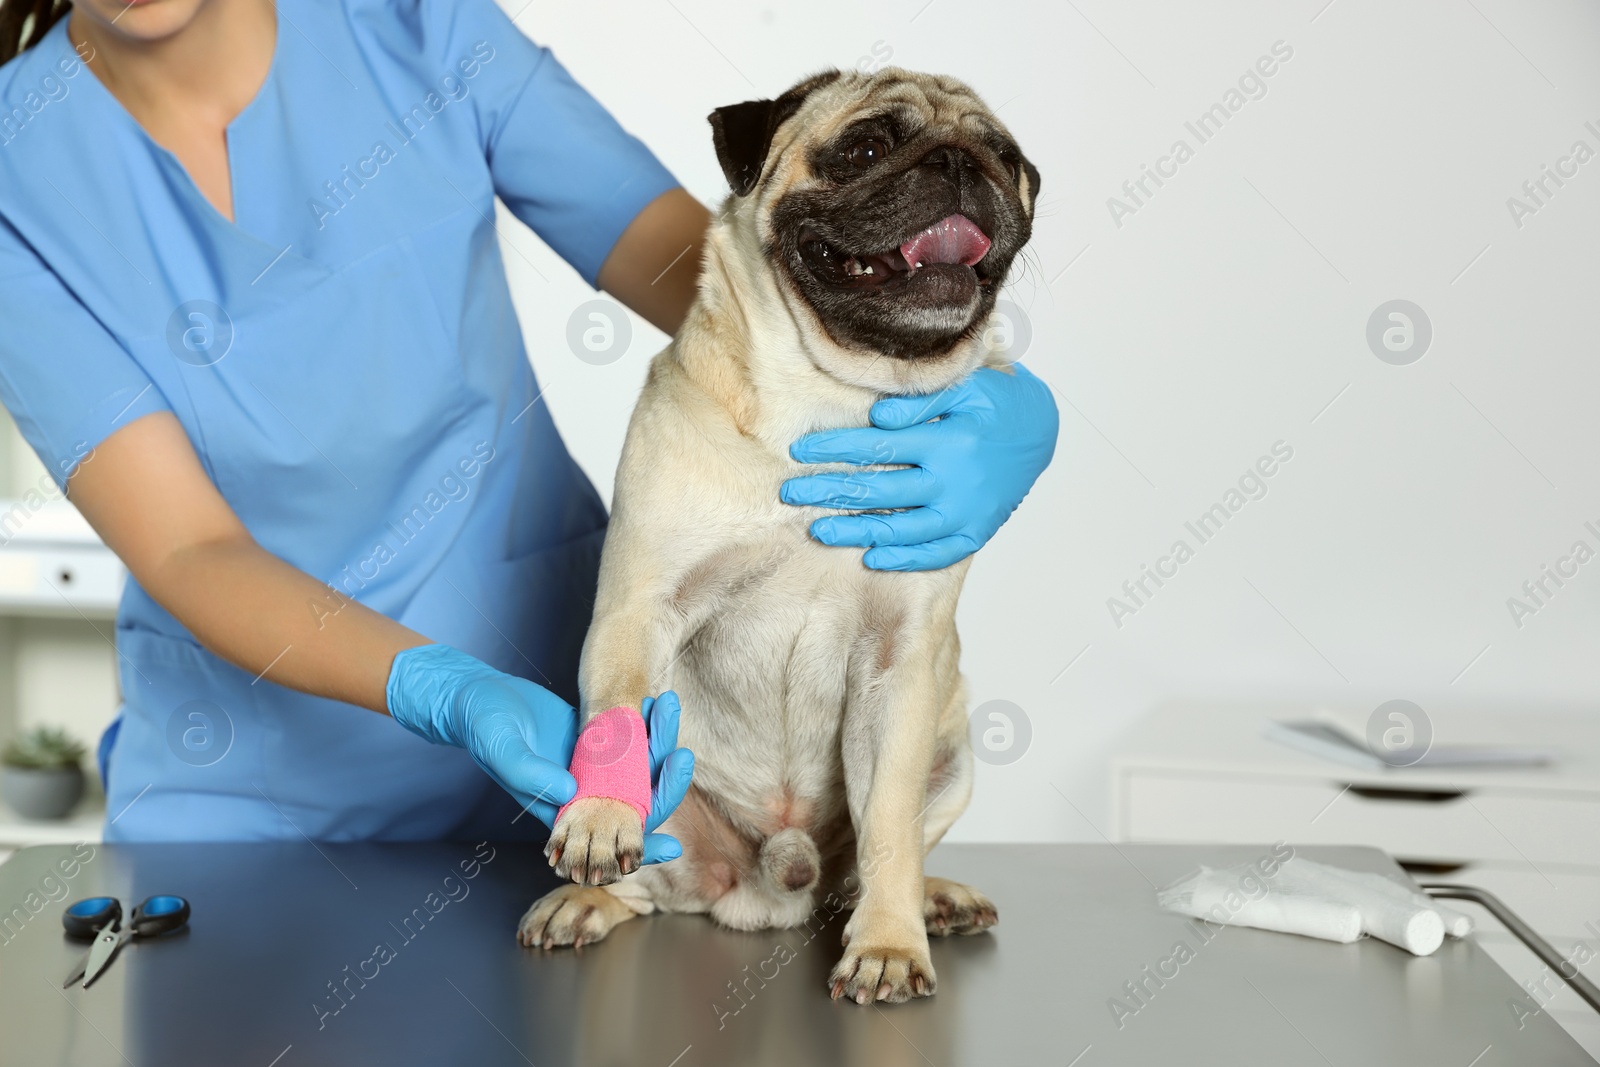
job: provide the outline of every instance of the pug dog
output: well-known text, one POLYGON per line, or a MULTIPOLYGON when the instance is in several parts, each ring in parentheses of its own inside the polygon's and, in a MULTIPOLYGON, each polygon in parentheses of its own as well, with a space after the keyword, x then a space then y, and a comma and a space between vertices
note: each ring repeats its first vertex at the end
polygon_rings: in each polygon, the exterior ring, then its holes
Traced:
POLYGON ((740 931, 800 926, 852 907, 828 986, 834 999, 899 1002, 935 993, 928 936, 981 933, 997 921, 996 906, 975 888, 924 874, 923 859, 968 804, 973 778, 954 613, 969 561, 931 572, 869 571, 857 551, 826 547, 807 535, 810 522, 828 511, 782 504, 778 487, 786 478, 823 469, 793 462, 788 445, 811 430, 869 425, 869 406, 886 394, 931 394, 984 365, 1009 369, 984 338, 997 293, 1029 235, 1041 178, 1005 127, 970 87, 954 79, 890 68, 871 74, 824 71, 776 97, 721 107, 709 116, 717 156, 732 189, 708 232, 697 301, 673 342, 654 358, 625 439, 594 614, 580 663, 581 719, 671 688, 682 697, 681 743, 697 754, 693 789, 661 829, 682 841, 682 858, 640 869, 641 817, 625 802, 598 797, 574 801, 556 821, 546 854, 566 884, 534 903, 520 922, 519 941, 544 948, 597 942, 619 923, 656 911, 701 913, 740 931))

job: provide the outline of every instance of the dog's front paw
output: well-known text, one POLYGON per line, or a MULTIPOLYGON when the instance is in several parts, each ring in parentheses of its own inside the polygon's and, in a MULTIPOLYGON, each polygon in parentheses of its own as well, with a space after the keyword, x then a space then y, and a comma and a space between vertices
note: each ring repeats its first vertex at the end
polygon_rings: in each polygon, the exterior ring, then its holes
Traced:
POLYGON ((929 876, 925 880, 924 914, 927 932, 930 936, 965 935, 981 933, 997 923, 997 908, 985 895, 972 887, 946 879, 929 876))
POLYGON ((936 990, 936 977, 925 940, 920 946, 896 946, 876 945, 853 940, 830 975, 830 996, 836 1000, 843 996, 863 1005, 876 1000, 897 1003, 916 997, 931 996, 936 990))
POLYGON ((559 887, 535 902, 523 916, 518 929, 518 942, 526 947, 542 947, 546 949, 568 946, 579 947, 601 940, 617 925, 635 916, 634 911, 607 890, 587 886, 570 885, 559 887))
POLYGON ((559 878, 597 886, 609 884, 638 869, 642 863, 643 833, 638 812, 629 803, 602 797, 589 797, 573 801, 557 820, 545 850, 545 855, 559 878))

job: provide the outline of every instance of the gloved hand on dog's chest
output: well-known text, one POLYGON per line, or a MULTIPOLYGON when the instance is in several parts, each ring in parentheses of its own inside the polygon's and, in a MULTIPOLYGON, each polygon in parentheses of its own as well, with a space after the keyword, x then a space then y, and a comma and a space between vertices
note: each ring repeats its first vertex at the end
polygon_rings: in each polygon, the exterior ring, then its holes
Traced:
MULTIPOLYGON (((579 733, 577 713, 564 700, 533 682, 500 672, 451 646, 432 644, 408 649, 395 655, 386 689, 388 709, 393 720, 432 743, 464 747, 480 767, 526 809, 550 827, 555 821, 558 809, 576 796, 579 786, 569 771, 579 733)), ((688 791, 693 771, 693 753, 677 747, 680 707, 677 695, 669 691, 656 698, 645 698, 641 710, 648 737, 649 768, 652 785, 650 810, 645 822, 643 863, 663 862, 682 855, 682 847, 673 836, 651 832, 673 813, 688 791)))
POLYGON ((888 397, 872 405, 872 427, 818 432, 802 437, 791 445, 790 456, 801 463, 909 464, 900 470, 865 470, 802 476, 784 482, 779 495, 785 503, 855 510, 901 509, 888 514, 826 516, 811 523, 811 536, 828 545, 865 547, 864 565, 875 570, 936 570, 950 565, 981 549, 1020 503, 1053 456, 1060 419, 1048 386, 1018 363, 1013 374, 982 367, 956 385, 927 396, 888 397))

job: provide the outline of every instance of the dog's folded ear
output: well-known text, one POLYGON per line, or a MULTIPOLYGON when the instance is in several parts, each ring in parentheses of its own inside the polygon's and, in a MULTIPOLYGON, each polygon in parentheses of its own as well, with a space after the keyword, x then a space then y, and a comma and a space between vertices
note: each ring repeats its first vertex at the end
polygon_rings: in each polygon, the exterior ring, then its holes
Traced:
POLYGON ((747 195, 756 184, 775 130, 781 120, 774 121, 776 100, 755 100, 719 107, 708 116, 713 132, 713 140, 718 160, 733 192, 740 196, 747 195))
POLYGON ((1022 170, 1027 181, 1028 208, 1030 215, 1034 213, 1037 203, 1038 192, 1040 187, 1040 174, 1034 164, 1025 157, 1021 157, 1022 170))
POLYGON ((774 100, 755 100, 719 107, 708 116, 718 160, 733 192, 739 196, 748 195, 758 181, 775 134, 783 122, 795 114, 810 93, 838 79, 841 74, 836 70, 828 70, 803 80, 774 100))

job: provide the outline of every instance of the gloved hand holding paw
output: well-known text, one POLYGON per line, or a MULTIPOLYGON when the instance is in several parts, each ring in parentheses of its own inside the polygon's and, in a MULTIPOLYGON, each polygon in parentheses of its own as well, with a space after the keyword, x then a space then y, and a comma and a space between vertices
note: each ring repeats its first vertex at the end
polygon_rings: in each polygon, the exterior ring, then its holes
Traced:
MULTIPOLYGON (((577 784, 569 770, 578 734, 577 712, 559 697, 531 681, 505 674, 450 646, 434 644, 403 650, 393 661, 386 691, 389 711, 394 720, 430 742, 465 748, 483 771, 547 826, 555 823, 558 809, 576 796, 577 784)), ((687 793, 693 770, 693 753, 677 747, 680 707, 676 695, 669 692, 656 699, 645 699, 641 709, 648 733, 650 773, 653 787, 645 831, 653 831, 674 811, 687 793)), ((683 854, 680 843, 668 834, 645 833, 643 863, 663 862, 683 854)))

